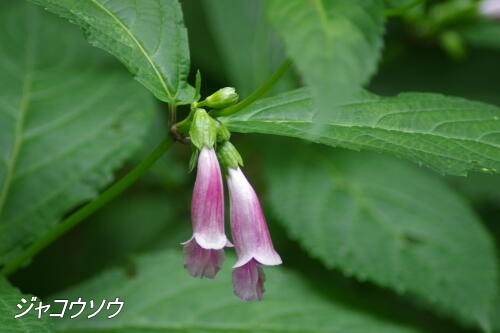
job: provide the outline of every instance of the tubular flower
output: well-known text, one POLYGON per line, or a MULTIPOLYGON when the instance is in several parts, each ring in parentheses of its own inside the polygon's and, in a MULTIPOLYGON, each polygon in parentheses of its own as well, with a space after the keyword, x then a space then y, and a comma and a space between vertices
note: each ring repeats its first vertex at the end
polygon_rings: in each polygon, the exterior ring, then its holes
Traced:
POLYGON ((484 0, 479 3, 479 12, 484 16, 488 18, 499 19, 500 19, 500 0, 484 0))
POLYGON ((197 166, 197 175, 194 187, 191 209, 192 222, 193 226, 193 236, 187 241, 183 243, 184 247, 184 266, 191 275, 195 277, 201 277, 214 278, 217 273, 221 268, 224 257, 223 248, 231 245, 226 236, 224 230, 224 200, 222 179, 220 167, 214 149, 205 147, 200 150, 197 166))
POLYGON ((230 198, 231 222, 232 236, 238 258, 237 262, 233 267, 233 286, 235 294, 243 300, 261 300, 264 289, 264 274, 262 268, 258 265, 278 265, 283 262, 274 248, 260 203, 254 190, 239 167, 235 168, 228 168, 228 175, 227 180, 230 198))

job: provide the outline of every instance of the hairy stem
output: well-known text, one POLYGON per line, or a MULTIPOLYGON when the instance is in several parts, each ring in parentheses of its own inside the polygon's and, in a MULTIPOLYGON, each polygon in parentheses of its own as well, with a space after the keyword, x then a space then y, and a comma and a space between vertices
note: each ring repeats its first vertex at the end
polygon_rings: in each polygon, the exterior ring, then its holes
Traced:
POLYGON ((1 275, 7 276, 15 272, 33 257, 69 230, 77 225, 86 218, 108 203, 122 193, 147 171, 170 147, 173 141, 171 137, 167 137, 158 144, 158 145, 148 156, 126 175, 100 194, 99 196, 85 205, 69 216, 43 237, 28 247, 18 256, 4 266, 0 272, 1 275))
POLYGON ((246 98, 237 104, 221 110, 215 110, 210 112, 211 115, 215 117, 220 116, 227 116, 235 113, 241 110, 255 101, 263 95, 281 78, 291 65, 291 61, 287 59, 280 66, 262 85, 246 98))

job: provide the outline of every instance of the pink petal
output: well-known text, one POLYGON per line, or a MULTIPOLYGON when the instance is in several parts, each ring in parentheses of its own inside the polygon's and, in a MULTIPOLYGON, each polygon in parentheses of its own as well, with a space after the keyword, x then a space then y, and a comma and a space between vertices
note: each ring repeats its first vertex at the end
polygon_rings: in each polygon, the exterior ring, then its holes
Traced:
POLYGON ((234 268, 232 276, 233 280, 233 286, 234 292, 240 299, 244 301, 257 300, 262 300, 262 296, 265 290, 264 287, 265 276, 262 268, 258 266, 256 260, 252 260, 240 267, 234 268))
POLYGON ((195 239, 192 239, 184 244, 184 266, 192 277, 204 278, 202 277, 210 278, 214 278, 220 269, 221 269, 224 258, 224 251, 221 249, 217 250, 211 249, 204 249, 197 243, 195 239))

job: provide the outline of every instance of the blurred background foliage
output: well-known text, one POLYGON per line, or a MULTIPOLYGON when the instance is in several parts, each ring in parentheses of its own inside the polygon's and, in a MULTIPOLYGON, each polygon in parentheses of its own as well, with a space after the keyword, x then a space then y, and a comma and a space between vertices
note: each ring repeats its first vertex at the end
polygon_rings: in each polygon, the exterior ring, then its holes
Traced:
MULTIPOLYGON (((315 145, 271 136, 234 134, 233 138, 245 159, 245 169, 261 196, 276 247, 285 260, 284 266, 298 274, 312 290, 350 309, 406 327, 415 332, 467 332, 476 330, 467 319, 465 325, 445 311, 438 310, 417 296, 381 287, 358 276, 354 278, 340 272, 334 264, 330 265, 327 250, 318 257, 311 245, 296 239, 302 222, 306 227, 313 223, 312 219, 332 219, 327 223, 336 224, 347 212, 348 206, 322 200, 312 194, 303 194, 311 200, 306 204, 320 211, 331 210, 331 214, 303 217, 296 232, 287 227, 301 201, 290 207, 284 202, 275 203, 290 195, 290 182, 277 180, 292 170, 291 160, 298 161, 296 168, 305 168, 312 176, 323 173, 319 159, 311 158, 311 152, 327 161, 360 165, 381 159, 381 169, 386 164, 414 170, 425 178, 429 193, 446 183, 473 208, 495 239, 496 244, 500 244, 500 175, 473 174, 468 177, 441 176, 408 163, 377 155, 346 152, 341 149, 320 149, 315 145)), ((137 269, 133 257, 154 251, 180 248, 179 243, 190 237, 189 206, 194 174, 187 171, 190 152, 189 146, 175 145, 144 177, 124 194, 54 243, 34 259, 29 266, 15 274, 10 280, 23 291, 46 298, 78 284, 111 267, 117 267, 133 277, 137 269)), ((441 30, 431 34, 420 34, 422 22, 417 14, 389 17, 385 35, 385 48, 378 72, 367 88, 382 95, 393 95, 403 91, 439 92, 500 105, 500 22, 495 22, 496 30, 486 42, 468 42, 472 29, 480 29, 474 24, 459 22, 445 28, 459 35, 461 50, 459 56, 442 42, 441 30)), ((242 97, 247 96, 276 69, 285 57, 283 44, 266 19, 262 0, 181 0, 188 30, 193 74, 199 68, 203 78, 202 92, 204 96, 223 86, 235 86, 242 97)), ((167 133, 165 104, 157 102, 156 107, 157 115, 136 154, 116 174, 116 178, 127 172, 167 133)), ((272 90, 269 95, 301 86, 300 78, 292 68, 272 90)), ((405 189, 403 181, 386 181, 394 190, 416 195, 414 191, 405 189)), ((492 315, 495 329, 500 333, 500 297, 492 315)), ((181 279, 190 279, 179 265, 171 267, 172 275, 181 279)), ((385 177, 380 169, 362 177, 385 177)), ((439 1, 427 1, 424 7, 429 8, 439 1)), ((268 290, 281 288, 271 282, 268 290)), ((308 190, 298 188, 299 196, 308 190)), ((186 114, 188 108, 181 108, 179 112, 186 114)), ((421 199, 426 195, 424 191, 415 200, 421 199)), ((348 173, 346 177, 356 177, 356 173, 348 173)), ((151 259, 157 265, 162 265, 161 261, 151 259)), ((328 242, 328 234, 320 241, 328 242)), ((119 65, 115 71, 123 71, 119 65)))

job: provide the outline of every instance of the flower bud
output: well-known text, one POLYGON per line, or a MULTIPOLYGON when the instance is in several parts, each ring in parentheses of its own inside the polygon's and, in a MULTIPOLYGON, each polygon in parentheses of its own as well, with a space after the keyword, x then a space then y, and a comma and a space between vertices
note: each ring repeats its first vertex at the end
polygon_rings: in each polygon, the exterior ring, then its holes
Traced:
POLYGON ((231 134, 229 130, 227 129, 225 125, 218 121, 216 121, 216 126, 217 134, 216 141, 219 142, 224 142, 229 141, 231 134))
POLYGON ((238 166, 243 166, 243 161, 239 153, 234 146, 228 140, 218 145, 217 150, 217 155, 222 166, 227 169, 231 168, 236 169, 240 167, 238 166))
POLYGON ((239 96, 233 87, 226 87, 220 89, 205 99, 203 103, 205 106, 216 109, 220 109, 225 108, 234 104, 238 102, 239 96))

